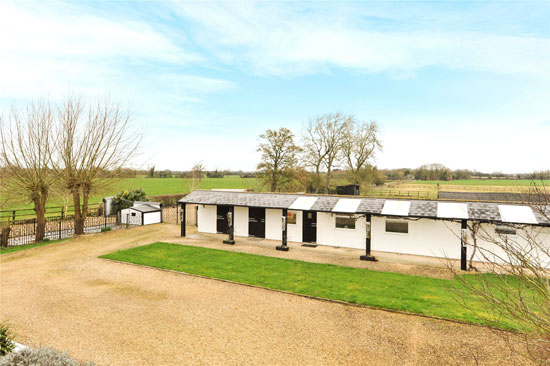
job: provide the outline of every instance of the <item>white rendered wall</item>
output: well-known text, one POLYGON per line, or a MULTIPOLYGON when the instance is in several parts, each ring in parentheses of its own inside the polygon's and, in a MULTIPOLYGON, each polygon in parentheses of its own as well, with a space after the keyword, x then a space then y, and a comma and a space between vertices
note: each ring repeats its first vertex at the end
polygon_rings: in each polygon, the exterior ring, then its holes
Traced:
POLYGON ((360 249, 365 249, 366 229, 366 221, 365 217, 357 217, 355 229, 351 229, 335 228, 335 218, 337 215, 331 213, 317 212, 317 244, 360 249))
POLYGON ((408 234, 398 233, 385 233, 385 217, 378 217, 372 216, 371 243, 371 251, 377 251, 428 256, 444 258, 460 259, 460 223, 456 222, 441 220, 424 219, 416 220, 409 220, 408 229, 408 234))
POLYGON ((293 211, 296 212, 296 224, 287 224, 287 231, 288 231, 287 235, 287 240, 291 242, 302 242, 303 238, 303 212, 301 211, 293 211))
POLYGON ((143 225, 145 225, 159 223, 161 222, 161 215, 160 211, 158 212, 154 212, 144 213, 144 214, 143 221, 144 219, 143 225))
MULTIPOLYGON (((530 241, 535 242, 546 248, 547 254, 550 250, 550 228, 534 227, 527 227, 523 230, 517 229, 516 235, 500 235, 495 232, 496 225, 492 224, 481 224, 477 242, 478 248, 474 256, 474 261, 502 263, 509 263, 510 259, 506 256, 506 252, 497 244, 484 239, 492 238, 498 242, 504 244, 505 239, 509 239, 509 245, 513 248, 520 248, 529 249, 532 255, 536 255, 539 259, 544 267, 550 268, 550 258, 543 252, 537 249, 536 252, 530 247, 526 238, 529 237, 530 241)), ((469 260, 473 251, 471 232, 468 230, 468 237, 467 258, 469 260)))
POLYGON ((265 218, 265 238, 273 240, 282 240, 282 209, 266 209, 265 218))
POLYGON ((217 221, 217 205, 198 205, 198 231, 205 233, 217 233, 216 227, 217 221))
POLYGON ((247 237, 248 235, 249 216, 249 212, 248 207, 234 207, 234 236, 242 236, 247 237))

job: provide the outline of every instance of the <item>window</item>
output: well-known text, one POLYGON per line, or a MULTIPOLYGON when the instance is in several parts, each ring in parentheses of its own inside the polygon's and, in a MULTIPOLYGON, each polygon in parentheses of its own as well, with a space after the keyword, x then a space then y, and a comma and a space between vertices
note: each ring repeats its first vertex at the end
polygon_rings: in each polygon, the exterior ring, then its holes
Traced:
POLYGON ((516 230, 512 227, 511 227, 504 225, 497 225, 495 231, 498 234, 512 235, 516 235, 516 230))
POLYGON ((408 232, 408 221, 402 220, 398 220, 386 219, 386 232, 391 233, 402 233, 407 234, 408 232))
POLYGON ((137 213, 133 212, 132 211, 131 216, 136 216, 136 214, 137 213))
POLYGON ((287 214, 287 224, 296 224, 296 220, 297 212, 295 211, 288 211, 287 214))
POLYGON ((355 229, 355 224, 356 220, 354 217, 346 216, 336 216, 336 219, 335 224, 336 228, 351 229, 355 229))

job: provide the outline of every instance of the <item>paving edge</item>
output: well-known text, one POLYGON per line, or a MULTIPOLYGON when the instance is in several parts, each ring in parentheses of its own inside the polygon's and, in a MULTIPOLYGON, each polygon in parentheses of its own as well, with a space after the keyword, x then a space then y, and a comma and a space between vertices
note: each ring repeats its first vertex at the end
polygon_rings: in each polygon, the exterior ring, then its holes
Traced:
POLYGON ((181 274, 198 278, 212 280, 259 289, 302 297, 314 300, 361 308, 387 312, 392 313, 419 317, 436 320, 444 321, 458 324, 478 327, 506 333, 518 334, 519 332, 504 329, 493 326, 471 323, 464 321, 417 313, 400 310, 384 308, 361 304, 352 303, 340 300, 331 299, 277 289, 228 280, 215 277, 211 277, 163 268, 111 259, 98 257, 100 259, 116 263, 158 270, 177 274, 181 274))

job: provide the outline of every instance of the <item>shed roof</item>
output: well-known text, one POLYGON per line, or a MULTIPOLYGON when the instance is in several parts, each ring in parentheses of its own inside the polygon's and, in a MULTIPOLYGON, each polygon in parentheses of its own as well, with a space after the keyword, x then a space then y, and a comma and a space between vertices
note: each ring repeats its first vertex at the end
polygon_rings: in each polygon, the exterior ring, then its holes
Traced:
POLYGON ((157 212, 161 210, 161 208, 153 205, 147 204, 143 203, 145 204, 141 204, 133 206, 128 209, 131 209, 140 212, 146 213, 151 212, 157 212))
MULTIPOLYGON (((322 212, 349 213, 351 212, 339 209, 338 201, 344 198, 340 196, 310 195, 287 193, 262 193, 195 190, 179 201, 181 203, 187 203, 213 205, 226 205, 286 209, 296 209, 300 202, 304 202, 304 197, 316 198, 310 210, 322 212)), ((401 211, 398 216, 404 217, 442 219, 465 219, 467 214, 467 219, 487 222, 525 224, 525 220, 511 221, 501 218, 499 203, 466 202, 459 202, 460 205, 466 205, 466 211, 457 206, 451 207, 449 201, 417 200, 408 200, 410 206, 407 213, 401 211)), ((354 196, 349 198, 360 200, 355 212, 359 214, 369 214, 381 216, 386 203, 396 201, 394 198, 390 199, 354 196)), ((550 221, 543 215, 533 210, 533 214, 537 221, 532 224, 550 226, 550 221)), ((519 207, 525 207, 520 210, 532 210, 528 205, 512 205, 519 207)))

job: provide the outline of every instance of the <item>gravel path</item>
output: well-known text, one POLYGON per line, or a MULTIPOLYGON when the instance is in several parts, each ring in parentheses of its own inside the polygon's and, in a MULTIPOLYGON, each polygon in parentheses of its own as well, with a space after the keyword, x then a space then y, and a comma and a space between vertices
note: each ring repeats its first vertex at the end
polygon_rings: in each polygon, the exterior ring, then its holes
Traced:
MULTIPOLYGON (((477 360, 480 365, 518 365, 521 361, 510 358, 508 349, 494 331, 479 327, 319 301, 292 295, 103 260, 98 255, 157 241, 181 242, 177 225, 162 224, 87 236, 70 241, 0 256, 0 320, 8 321, 18 336, 16 341, 31 346, 50 346, 67 351, 76 358, 95 361, 100 365, 405 365, 475 365, 477 360)), ((216 241, 205 245, 222 247, 216 241)), ((320 252, 318 260, 329 260, 320 252)), ((242 244, 240 250, 254 250, 242 244)), ((199 243, 191 238, 185 243, 199 243)))

